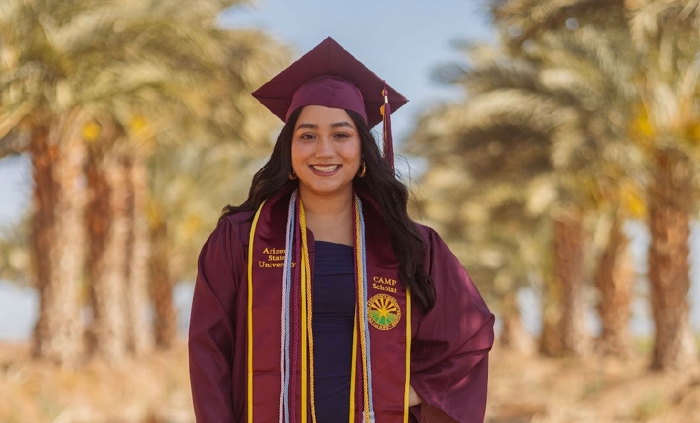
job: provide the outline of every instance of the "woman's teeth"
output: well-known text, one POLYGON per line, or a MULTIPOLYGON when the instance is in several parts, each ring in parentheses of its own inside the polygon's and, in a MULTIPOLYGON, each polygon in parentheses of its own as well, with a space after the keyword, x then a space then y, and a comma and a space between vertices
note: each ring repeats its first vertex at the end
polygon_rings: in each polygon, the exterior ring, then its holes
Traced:
POLYGON ((339 165, 333 165, 331 166, 311 166, 314 170, 325 173, 332 172, 339 168, 339 165))

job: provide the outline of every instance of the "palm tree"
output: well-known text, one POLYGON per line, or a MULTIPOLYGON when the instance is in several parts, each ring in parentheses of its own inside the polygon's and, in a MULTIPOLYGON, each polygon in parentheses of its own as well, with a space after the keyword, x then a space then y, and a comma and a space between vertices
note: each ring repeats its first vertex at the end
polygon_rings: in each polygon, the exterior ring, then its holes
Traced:
POLYGON ((65 364, 78 363, 82 352, 82 278, 85 234, 82 226, 86 196, 83 169, 86 156, 85 130, 93 119, 94 111, 90 110, 99 99, 99 85, 94 84, 96 77, 106 75, 98 65, 117 62, 117 48, 104 48, 108 41, 102 35, 110 32, 103 27, 111 22, 104 18, 119 9, 113 4, 87 1, 58 2, 54 0, 6 3, 0 21, 3 48, 9 60, 5 60, 2 107, 5 131, 28 132, 30 141, 28 148, 34 168, 34 211, 32 219, 31 252, 34 263, 34 284, 40 289, 41 307, 35 333, 35 354, 65 364), (97 39, 106 44, 96 44, 97 39))
MULTIPOLYGON (((637 146, 629 142, 627 128, 633 116, 625 111, 632 108, 634 88, 631 83, 633 58, 622 49, 625 34, 618 30, 603 32, 596 28, 583 27, 543 37, 530 45, 525 55, 537 54, 543 62, 548 64, 546 72, 559 72, 571 96, 578 99, 577 110, 592 142, 581 147, 573 146, 564 139, 559 139, 554 151, 568 151, 585 159, 595 159, 587 163, 575 164, 576 174, 582 188, 590 197, 586 202, 598 221, 608 227, 609 232, 599 247, 594 282, 599 294, 597 307, 602 329, 595 346, 598 352, 623 357, 630 354, 632 345, 627 327, 631 316, 630 309, 634 284, 634 276, 627 246, 628 242, 620 227, 626 218, 643 218, 642 186, 644 179, 644 162, 637 146)), ((575 338, 570 336, 568 342, 575 342, 575 338)))
MULTIPOLYGON (((248 70, 253 63, 275 71, 286 57, 274 43, 258 31, 223 30, 216 27, 216 18, 221 6, 217 1, 202 9, 203 3, 185 2, 165 9, 154 3, 154 11, 144 10, 144 3, 137 3, 127 18, 121 16, 120 38, 128 47, 137 34, 143 63, 135 70, 151 70, 151 77, 128 79, 116 72, 117 80, 107 79, 105 89, 128 94, 103 95, 97 109, 101 111, 102 143, 91 151, 97 152, 96 158, 113 167, 97 166, 109 195, 95 194, 98 205, 93 216, 107 228, 106 246, 113 246, 108 255, 106 251, 101 261, 111 264, 112 272, 93 271, 93 282, 97 287, 111 275, 112 282, 104 285, 109 291, 94 289, 96 304, 109 304, 113 311, 106 319, 96 313, 95 327, 98 346, 113 345, 102 353, 131 350, 137 353, 147 348, 148 338, 138 336, 150 332, 143 319, 147 278, 151 274, 150 290, 155 310, 155 343, 162 347, 172 346, 176 333, 176 318, 172 304, 173 272, 178 276, 176 261, 169 260, 167 247, 172 240, 165 225, 156 217, 169 214, 157 201, 166 186, 149 188, 147 180, 149 156, 159 155, 159 146, 164 145, 160 164, 180 155, 172 152, 174 147, 185 150, 189 160, 200 151, 213 152, 218 143, 260 144, 260 134, 268 135, 270 120, 256 118, 252 100, 248 94, 266 75, 248 70), (99 211, 99 202, 109 198, 112 219, 107 219, 99 211), (168 37, 168 30, 175 25, 185 37, 168 37), (125 302, 126 318, 113 305, 125 302), (149 63, 144 57, 157 57, 157 63, 149 63), (190 43, 193 51, 184 51, 182 45, 190 43), (148 257, 152 241, 153 256, 148 257), (190 88, 194 82, 199 90, 190 88)), ((200 202, 196 193, 189 191, 181 200, 185 202, 200 202)), ((186 257, 181 262, 194 262, 186 257)), ((184 172, 185 179, 193 177, 184 172)))
POLYGON ((87 199, 83 169, 89 154, 88 186, 92 194, 88 217, 91 239, 91 267, 93 316, 92 331, 98 353, 113 362, 122 359, 128 350, 143 350, 146 341, 136 335, 149 332, 144 319, 148 249, 146 232, 147 172, 148 143, 168 138, 155 136, 166 131, 197 142, 209 135, 226 133, 226 128, 237 127, 241 136, 266 132, 264 127, 250 129, 261 120, 244 117, 249 103, 235 101, 255 83, 256 65, 266 66, 284 59, 280 54, 269 63, 261 59, 280 52, 271 48, 268 56, 258 54, 273 44, 254 30, 234 34, 216 28, 217 12, 237 1, 100 2, 39 0, 2 5, 0 23, 3 53, 2 108, 3 147, 7 146, 7 134, 30 133, 28 149, 34 166, 35 198, 31 243, 35 284, 41 292, 41 312, 35 335, 35 354, 68 364, 79 361, 82 350, 82 273, 84 237, 83 218, 87 199), (150 135, 142 136, 145 125, 150 135), (228 42, 237 36, 240 42, 228 42), (241 53, 231 57, 232 50, 241 53))
POLYGON ((658 370, 683 368, 696 360, 696 348, 689 328, 689 307, 687 298, 689 287, 689 222, 692 209, 692 176, 695 170, 691 159, 697 151, 696 143, 697 123, 700 118, 698 110, 698 78, 700 74, 700 64, 697 59, 697 52, 700 47, 700 35, 697 30, 700 14, 696 3, 688 1, 672 1, 661 5, 643 1, 634 12, 630 27, 633 41, 643 56, 639 88, 639 93, 644 109, 642 115, 648 119, 652 133, 639 141, 652 144, 647 147, 652 168, 649 188, 649 224, 651 235, 651 244, 649 254, 649 278, 652 290, 652 309, 656 328, 654 349, 651 367, 658 370))
MULTIPOLYGON (((432 194, 421 205, 427 222, 445 234, 448 243, 498 311, 507 329, 501 335, 522 340, 522 334, 510 330, 519 327, 517 309, 513 309, 513 295, 518 288, 533 278, 529 275, 546 273, 547 263, 542 261, 542 252, 547 241, 542 231, 543 210, 549 208, 538 206, 536 212, 527 211, 530 194, 549 179, 553 171, 551 161, 551 136, 541 121, 528 122, 525 111, 531 107, 543 107, 535 98, 521 95, 522 106, 507 115, 510 103, 504 104, 497 95, 473 93, 466 105, 447 105, 423 117, 408 145, 410 154, 419 152, 428 159, 429 167, 421 179, 421 185, 432 194), (514 148, 520 149, 520 155, 507 154, 514 148)), ((550 353, 561 353, 560 343, 555 347, 548 345, 542 347, 550 353)), ((546 327, 544 339, 551 330, 558 331, 557 324, 546 327)), ((552 306, 545 302, 546 309, 551 315, 552 306)))
MULTIPOLYGON (((2 49, 8 59, 2 62, 3 85, 2 90, 3 141, 8 140, 7 133, 18 127, 23 127, 30 135, 28 148, 32 155, 33 172, 35 184, 33 214, 31 221, 32 280, 42 296, 40 317, 36 327, 35 352, 58 362, 70 362, 79 355, 81 348, 80 302, 81 262, 72 258, 73 252, 58 245, 58 239, 67 237, 76 241, 76 249, 81 247, 82 230, 76 223, 81 221, 81 204, 84 194, 78 182, 83 151, 79 146, 80 140, 73 124, 85 119, 84 114, 60 102, 53 82, 62 78, 67 68, 58 51, 52 51, 48 38, 39 25, 40 14, 35 3, 3 3, 0 20, 2 49), (36 60, 43 54, 46 61, 36 60)), ((61 15, 57 15, 56 20, 66 19, 61 15)))
MULTIPOLYGON (((472 68, 453 67, 442 70, 443 78, 463 84, 469 93, 468 106, 459 111, 455 105, 449 113, 453 118, 447 121, 444 109, 431 114, 421 126, 429 131, 433 128, 440 128, 449 134, 440 133, 428 146, 443 144, 436 153, 460 154, 463 165, 478 172, 475 177, 492 182, 509 169, 515 173, 506 183, 517 186, 530 184, 533 176, 523 168, 504 162, 509 154, 500 154, 491 162, 475 151, 455 149, 452 140, 454 133, 462 134, 462 142, 473 146, 498 144, 504 152, 519 151, 517 157, 524 161, 535 157, 529 153, 527 140, 536 134, 548 146, 542 158, 542 175, 548 175, 557 202, 546 210, 554 219, 551 235, 554 243, 552 260, 541 263, 544 284, 554 291, 545 290, 544 328, 541 348, 550 354, 562 350, 579 355, 589 347, 580 340, 585 339, 581 294, 584 280, 583 252, 584 230, 583 211, 593 206, 602 209, 601 199, 616 198, 605 186, 610 186, 610 168, 616 169, 621 165, 613 160, 624 144, 616 143, 618 126, 607 124, 604 119, 625 120, 610 106, 625 101, 624 93, 617 96, 617 102, 610 101, 610 85, 620 91, 627 88, 617 80, 624 80, 624 68, 618 70, 605 68, 607 58, 615 57, 614 44, 590 31, 579 39, 565 36, 551 37, 517 55, 488 48, 470 49, 472 68), (611 113, 599 114, 600 108, 609 108, 611 113)), ((631 297, 631 284, 629 280, 625 289, 615 291, 631 297)), ((528 192, 523 187, 514 192, 528 192)))
POLYGON ((252 30, 222 29, 217 34, 224 47, 226 60, 218 72, 210 75, 207 83, 210 87, 208 91, 218 95, 209 99, 209 109, 201 109, 196 112, 204 122, 204 126, 185 133, 172 131, 162 132, 157 135, 154 150, 147 163, 150 179, 149 185, 148 218, 151 243, 153 247, 150 265, 152 282, 151 289, 155 312, 156 345, 167 348, 175 342, 176 324, 173 291, 176 281, 194 280, 199 249, 212 229, 224 205, 242 201, 247 194, 248 182, 259 167, 261 159, 270 153, 272 130, 280 124, 249 94, 289 63, 290 53, 261 32, 252 30))
POLYGON ((222 65, 225 56, 213 25, 220 4, 213 4, 172 1, 168 3, 148 2, 126 2, 121 9, 103 20, 106 30, 93 31, 94 44, 86 44, 81 52, 93 55, 94 45, 111 44, 119 47, 101 59, 104 67, 83 77, 91 82, 89 104, 95 118, 93 125, 96 139, 90 149, 89 178, 92 197, 88 218, 92 245, 89 272, 91 277, 93 314, 91 333, 93 351, 112 361, 119 361, 129 354, 143 354, 152 344, 151 329, 146 320, 148 308, 149 244, 146 208, 148 199, 146 157, 150 152, 142 135, 144 122, 161 122, 180 127, 183 137, 188 133, 182 128, 201 126, 204 119, 198 111, 202 102, 215 95, 213 90, 187 90, 191 83, 205 84, 222 65))
POLYGON ((698 20, 698 7, 695 2, 681 0, 664 2, 645 0, 639 2, 576 0, 563 3, 553 1, 539 2, 537 20, 520 19, 516 11, 535 6, 530 0, 523 1, 495 2, 496 15, 508 19, 517 30, 514 44, 523 45, 526 41, 539 38, 550 30, 560 30, 573 20, 577 26, 588 25, 607 31, 624 29, 628 45, 634 46, 635 92, 638 116, 634 125, 630 125, 632 137, 645 153, 649 166, 647 190, 650 231, 652 235, 652 245, 649 252, 649 277, 652 288, 652 309, 656 326, 654 352, 651 367, 658 370, 682 367, 695 359, 695 349, 689 333, 687 295, 689 284, 688 267, 688 250, 689 216, 691 209, 691 177, 693 170, 694 141, 697 118, 697 101, 698 63, 695 57, 700 41, 696 27, 698 20))

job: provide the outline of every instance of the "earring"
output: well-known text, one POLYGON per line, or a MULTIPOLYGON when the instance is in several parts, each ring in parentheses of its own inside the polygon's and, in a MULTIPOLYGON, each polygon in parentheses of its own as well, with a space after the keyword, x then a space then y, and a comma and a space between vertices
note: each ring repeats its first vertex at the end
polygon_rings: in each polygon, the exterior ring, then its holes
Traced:
POLYGON ((289 174, 289 178, 290 180, 294 180, 297 179, 297 175, 295 173, 293 169, 292 169, 289 174))
POLYGON ((361 168, 358 170, 357 177, 361 178, 365 176, 366 172, 366 163, 363 161, 361 165, 361 168))

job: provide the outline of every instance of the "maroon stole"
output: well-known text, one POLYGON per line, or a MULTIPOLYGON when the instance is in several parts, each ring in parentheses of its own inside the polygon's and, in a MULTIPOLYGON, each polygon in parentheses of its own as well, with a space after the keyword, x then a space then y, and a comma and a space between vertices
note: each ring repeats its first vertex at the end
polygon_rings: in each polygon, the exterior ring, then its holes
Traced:
MULTIPOLYGON (((410 297, 402 284, 398 280, 398 262, 393 252, 390 235, 385 226, 377 205, 366 195, 359 193, 362 202, 366 236, 367 313, 365 322, 368 326, 371 363, 371 394, 375 421, 381 423, 408 422, 408 393, 410 373, 410 297)), ((281 344, 282 282, 283 278, 287 219, 291 190, 285 190, 261 206, 256 215, 251 228, 248 259, 248 364, 247 423, 280 421, 281 372, 280 354, 281 344)), ((303 268, 300 251, 293 251, 291 300, 289 305, 291 380, 287 390, 290 418, 290 422, 304 423, 312 421, 311 400, 313 385, 310 376, 310 346, 305 319, 305 309, 301 305, 303 278, 298 277, 303 268)), ((357 284, 356 286, 356 322, 350 404, 350 423, 369 421, 363 412, 366 404, 364 384, 367 376, 363 370, 361 340, 363 331, 358 317, 357 284)), ((313 240, 308 230, 310 268, 313 273, 313 240)), ((328 360, 332 357, 313 357, 314 360, 328 360)), ((300 249, 300 243, 295 241, 295 250, 300 249)))

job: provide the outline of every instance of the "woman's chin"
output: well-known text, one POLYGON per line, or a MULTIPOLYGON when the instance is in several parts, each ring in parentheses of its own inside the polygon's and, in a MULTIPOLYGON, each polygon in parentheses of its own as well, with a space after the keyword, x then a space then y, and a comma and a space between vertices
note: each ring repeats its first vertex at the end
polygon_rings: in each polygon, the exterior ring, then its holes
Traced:
POLYGON ((344 184, 340 184, 335 181, 329 181, 325 182, 321 181, 322 182, 307 184, 300 181, 300 189, 302 197, 303 198, 305 192, 318 197, 335 197, 345 195, 350 195, 352 191, 352 181, 344 184))

